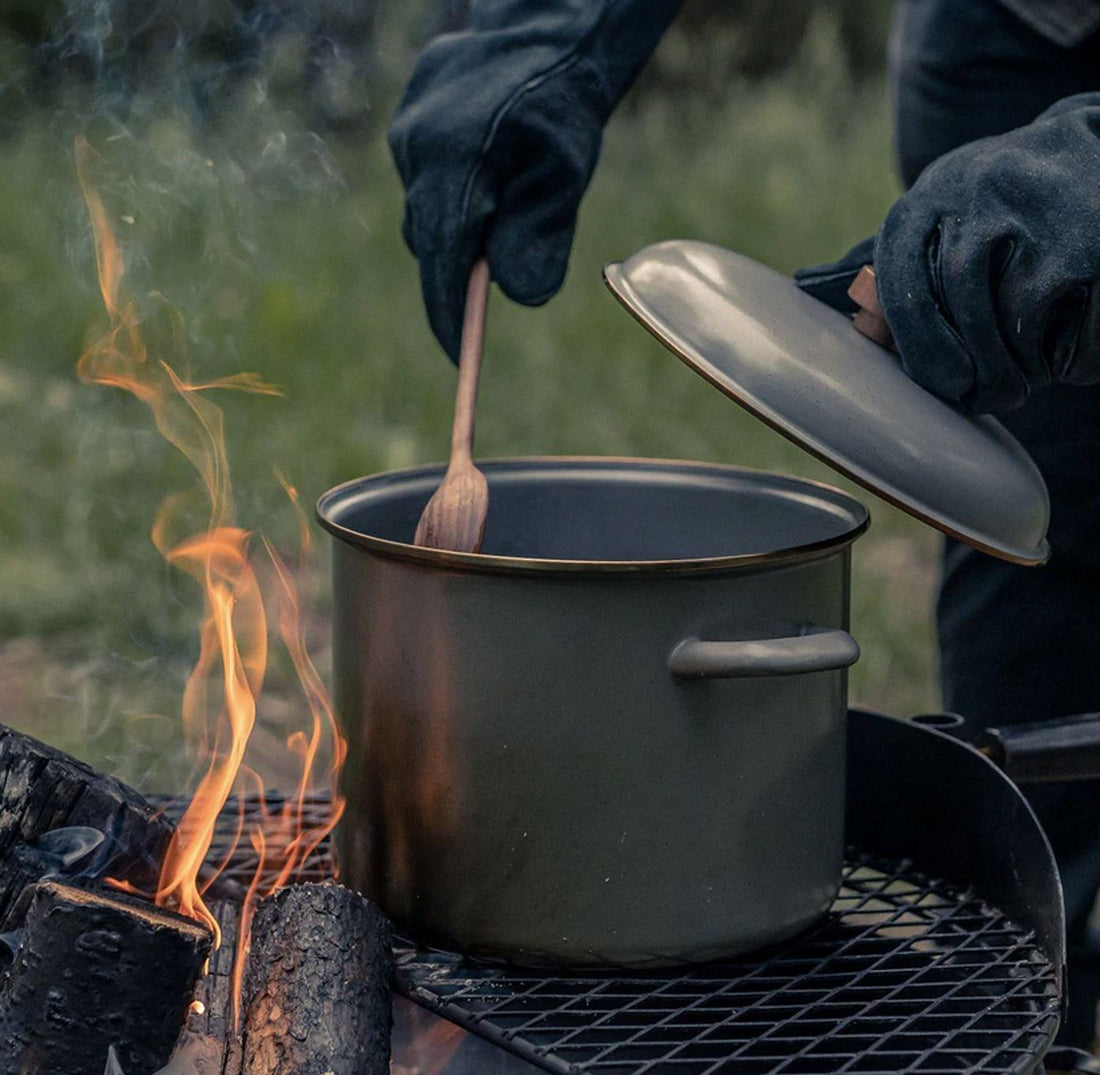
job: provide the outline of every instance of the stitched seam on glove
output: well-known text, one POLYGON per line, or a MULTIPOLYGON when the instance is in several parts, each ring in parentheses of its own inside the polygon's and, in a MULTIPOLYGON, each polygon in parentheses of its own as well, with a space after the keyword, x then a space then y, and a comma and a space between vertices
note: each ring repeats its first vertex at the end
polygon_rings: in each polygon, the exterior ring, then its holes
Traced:
POLYGON ((511 111, 524 96, 543 85, 558 75, 567 71, 578 64, 580 57, 574 50, 569 56, 526 83, 510 97, 494 118, 478 156, 476 164, 467 178, 463 193, 461 215, 463 221, 467 218, 474 189, 477 179, 483 170, 497 133, 511 111))
MULTIPOLYGON (((613 0, 603 5, 594 23, 567 54, 544 71, 530 78, 521 86, 501 105, 489 126, 475 165, 464 186, 460 217, 467 219, 475 185, 491 150, 495 139, 508 115, 523 98, 559 75, 571 69, 584 60, 592 43, 610 19, 614 8, 620 4, 627 4, 631 0, 613 0)), ((615 102, 609 102, 612 109, 615 102)))
MULTIPOLYGON (((968 382, 967 387, 956 399, 959 403, 974 395, 978 382, 977 365, 974 357, 960 336, 952 320, 944 317, 938 285, 928 255, 929 234, 925 237, 922 261, 925 275, 925 286, 935 309, 935 316, 944 330, 957 345, 967 364, 968 382)), ((886 285, 889 278, 885 272, 879 272, 879 297, 885 319, 899 347, 899 355, 903 368, 909 376, 920 385, 921 379, 900 343, 904 336, 899 327, 904 321, 893 309, 893 291, 886 285)), ((875 238, 873 262, 878 269, 887 264, 890 259, 883 257, 882 244, 891 221, 891 216, 897 208, 897 202, 875 238)))
POLYGON ((466 181, 461 206, 461 219, 467 220, 475 184, 483 169, 495 139, 508 115, 523 98, 558 75, 571 69, 579 63, 586 48, 607 21, 608 9, 605 3, 601 8, 600 14, 590 28, 567 54, 545 70, 530 78, 522 85, 501 105, 489 126, 475 165, 466 181))
POLYGON ((1044 326, 1041 335, 1040 352, 1048 368, 1050 379, 1055 382, 1068 381, 1081 352, 1081 338, 1085 323, 1087 305, 1092 299, 1092 289, 1087 281, 1067 282, 1061 298, 1067 298, 1072 295, 1078 299, 1075 320, 1065 353, 1059 361, 1058 354, 1047 351, 1047 337, 1050 317, 1056 303, 1047 310, 1047 322, 1044 326))

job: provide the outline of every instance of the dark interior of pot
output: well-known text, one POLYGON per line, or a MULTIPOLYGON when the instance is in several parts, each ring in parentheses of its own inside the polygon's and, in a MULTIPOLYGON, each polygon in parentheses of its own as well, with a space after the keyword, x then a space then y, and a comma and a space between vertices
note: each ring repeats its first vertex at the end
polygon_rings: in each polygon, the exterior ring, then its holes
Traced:
MULTIPOLYGON (((855 536, 866 524, 866 508, 840 491, 794 478, 712 465, 641 460, 547 460, 497 460, 481 464, 490 486, 490 505, 482 554, 506 557, 576 561, 650 561, 695 560, 775 552, 855 536)), ((317 507, 321 521, 345 538, 360 535, 411 544, 419 516, 442 476, 442 467, 431 467, 368 478, 339 487, 324 496, 317 507)))

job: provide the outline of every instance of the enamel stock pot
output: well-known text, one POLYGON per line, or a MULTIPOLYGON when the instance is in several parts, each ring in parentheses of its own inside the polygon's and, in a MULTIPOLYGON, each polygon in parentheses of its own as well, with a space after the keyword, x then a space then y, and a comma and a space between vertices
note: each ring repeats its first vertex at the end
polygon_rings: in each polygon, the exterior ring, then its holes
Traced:
POLYGON ((335 536, 335 699, 349 746, 343 789, 348 797, 340 863, 348 881, 374 898, 396 922, 448 946, 525 961, 664 963, 711 958, 770 943, 807 925, 830 905, 839 880, 843 849, 846 670, 860 652, 847 630, 851 544, 868 524, 861 504, 824 485, 721 466, 641 460, 551 459, 486 462, 491 508, 482 554, 455 554, 411 545, 417 519, 443 474, 438 466, 369 478, 338 487, 319 502, 321 523, 335 536))
MULTIPOLYGON (((444 474, 438 466, 354 480, 321 497, 317 514, 334 541, 334 678, 338 713, 349 744, 340 859, 346 880, 378 901, 397 924, 450 948, 526 962, 669 964, 721 957, 775 942, 808 925, 829 906, 839 883, 844 838, 846 671, 860 652, 848 631, 851 545, 869 523, 865 508, 843 492, 808 481, 714 465, 631 459, 517 459, 484 464, 491 500, 482 553, 460 555, 413 545, 418 516, 444 474)), ((675 242, 652 246, 604 272, 616 298, 674 353, 726 394, 842 473, 944 532, 1019 564, 1040 564, 1047 556, 1048 499, 1042 478, 1023 450, 993 418, 962 415, 913 384, 893 356, 772 270, 706 243, 675 242)))

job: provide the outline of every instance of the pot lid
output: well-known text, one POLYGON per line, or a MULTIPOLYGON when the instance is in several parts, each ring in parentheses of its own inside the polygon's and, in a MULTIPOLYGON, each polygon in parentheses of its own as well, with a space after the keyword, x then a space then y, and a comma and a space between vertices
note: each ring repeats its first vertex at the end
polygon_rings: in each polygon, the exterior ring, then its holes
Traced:
POLYGON ((605 281, 624 306, 677 356, 746 409, 837 470, 908 513, 985 552, 1019 564, 1036 565, 1048 559, 1049 498, 1042 476, 1022 446, 991 416, 968 416, 921 388, 905 374, 896 355, 856 332, 849 318, 799 290, 790 279, 750 259, 709 243, 683 240, 658 243, 604 269, 605 281))

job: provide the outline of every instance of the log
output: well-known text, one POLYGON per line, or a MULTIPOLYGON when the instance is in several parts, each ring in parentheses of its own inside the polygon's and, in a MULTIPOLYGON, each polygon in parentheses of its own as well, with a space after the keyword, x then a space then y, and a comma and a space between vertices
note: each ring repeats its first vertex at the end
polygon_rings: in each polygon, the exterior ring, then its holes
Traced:
POLYGON ((156 1071, 168 1061, 213 940, 207 929, 193 921, 134 898, 46 881, 36 885, 14 959, 0 991, 0 1075, 102 1075, 112 1045, 124 1072, 140 1075, 156 1071))
POLYGON ((42 878, 99 878, 109 876, 123 879, 144 890, 152 890, 174 826, 135 790, 54 748, 0 724, 0 931, 10 930, 20 922, 28 904, 19 898, 25 887, 42 878))
POLYGON ((243 1073, 247 1075, 382 1075, 388 1073, 391 1025, 392 938, 389 924, 378 908, 350 890, 334 884, 298 884, 286 886, 258 903, 252 923, 243 1036, 243 1073))
POLYGON ((240 1039, 235 1028, 232 1009, 232 976, 237 947, 240 906, 236 901, 224 900, 211 903, 210 909, 218 923, 222 936, 221 946, 212 953, 205 975, 201 978, 194 992, 194 1001, 189 1010, 184 1030, 176 1047, 174 1058, 186 1055, 191 1057, 193 1069, 200 1075, 240 1075, 242 1062, 240 1039))

